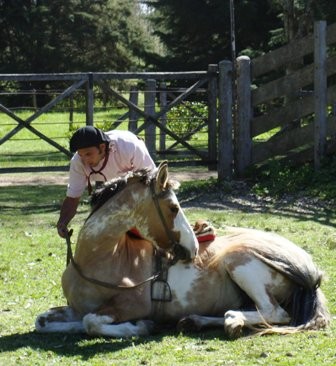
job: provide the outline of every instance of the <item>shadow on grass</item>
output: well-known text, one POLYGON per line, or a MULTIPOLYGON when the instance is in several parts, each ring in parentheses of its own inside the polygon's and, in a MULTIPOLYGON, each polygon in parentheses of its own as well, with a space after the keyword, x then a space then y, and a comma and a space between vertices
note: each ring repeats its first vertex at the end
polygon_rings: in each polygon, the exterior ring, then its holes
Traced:
MULTIPOLYGON (((67 357, 81 355, 83 360, 87 360, 93 357, 99 353, 104 353, 115 352, 132 347, 161 342, 165 337, 169 336, 174 337, 180 334, 172 330, 146 337, 136 337, 121 339, 102 337, 91 337, 87 335, 45 334, 40 334, 34 331, 25 333, 2 336, 0 342, 0 352, 11 352, 16 351, 22 348, 29 348, 33 350, 44 351, 51 351, 59 355, 67 357)), ((195 339, 200 342, 208 340, 216 339, 224 341, 232 341, 224 335, 223 330, 208 330, 210 331, 199 333, 189 333, 185 336, 191 339, 195 339)))
MULTIPOLYGON (((248 192, 243 195, 228 193, 220 189, 210 181, 206 187, 199 187, 195 190, 189 190, 178 192, 178 197, 183 208, 194 208, 220 211, 234 210, 252 214, 255 213, 270 214, 275 216, 291 218, 301 221, 314 221, 327 226, 336 227, 336 209, 328 202, 302 197, 297 199, 293 197, 290 199, 264 199, 248 192)), ((11 216, 23 214, 38 214, 59 211, 61 203, 65 196, 65 189, 64 185, 13 185, 0 188, 0 208, 2 213, 11 216)), ((82 205, 86 205, 84 199, 82 205)))
POLYGON ((226 191, 213 180, 209 180, 204 183, 204 187, 200 186, 195 189, 187 187, 187 189, 178 192, 177 195, 182 207, 192 209, 206 209, 216 211, 238 211, 250 214, 266 214, 280 217, 291 218, 300 221, 313 221, 327 226, 336 227, 336 214, 335 205, 331 202, 315 198, 291 195, 283 198, 265 197, 258 196, 252 193, 247 186, 237 192, 226 191))
POLYGON ((10 186, 5 186, 0 188, 0 204, 1 212, 8 215, 29 214, 53 212, 58 211, 61 203, 65 195, 65 189, 64 185, 38 185, 30 186, 22 185, 18 186, 12 185, 10 186))

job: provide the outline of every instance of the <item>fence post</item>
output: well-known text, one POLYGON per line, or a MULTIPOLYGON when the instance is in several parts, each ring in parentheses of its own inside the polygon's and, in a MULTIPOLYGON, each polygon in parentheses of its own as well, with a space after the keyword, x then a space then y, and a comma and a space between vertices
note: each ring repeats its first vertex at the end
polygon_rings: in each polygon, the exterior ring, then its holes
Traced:
POLYGON ((94 106, 94 102, 93 83, 93 75, 92 73, 88 73, 88 80, 86 88, 86 124, 89 125, 93 125, 94 106))
POLYGON ((234 133, 235 159, 236 157, 235 166, 235 171, 238 177, 242 177, 244 174, 247 167, 251 162, 252 150, 251 128, 250 126, 252 114, 251 103, 251 79, 250 58, 246 56, 241 56, 237 58, 237 115, 235 120, 234 133))
POLYGON ((217 168, 219 181, 230 180, 232 176, 233 148, 232 134, 233 130, 232 109, 233 96, 232 89, 232 73, 233 69, 231 61, 225 60, 219 63, 219 81, 218 94, 219 98, 218 105, 218 164, 217 168))
POLYGON ((218 65, 212 64, 208 66, 208 74, 209 78, 208 87, 208 152, 209 156, 208 157, 210 162, 208 165, 209 170, 216 170, 217 154, 217 79, 218 65))
POLYGON ((72 131, 73 125, 74 108, 74 102, 73 95, 72 93, 69 97, 69 131, 72 131))
POLYGON ((314 107, 315 111, 314 126, 314 166, 315 170, 320 169, 321 161, 325 153, 326 138, 327 108, 327 80, 326 59, 327 55, 326 42, 326 21, 318 21, 314 23, 314 61, 315 65, 314 72, 314 107))
POLYGON ((36 112, 38 108, 37 101, 37 93, 36 89, 32 89, 32 98, 33 108, 36 112))
MULTIPOLYGON (((144 110, 146 114, 151 116, 155 114, 155 107, 156 85, 156 80, 152 79, 148 79, 146 83, 146 87, 144 101, 145 105, 144 110)), ((149 123, 148 127, 146 127, 145 132, 145 142, 151 156, 155 161, 156 155, 156 127, 154 123, 149 123)))
MULTIPOLYGON (((160 86, 160 109, 162 110, 166 107, 167 103, 167 98, 166 83, 161 81, 160 86)), ((159 147, 160 151, 162 151, 166 150, 166 134, 163 130, 159 130, 160 137, 159 142, 160 140, 159 147)), ((167 122, 167 115, 165 112, 160 118, 160 123, 164 126, 166 126, 167 122)))
MULTIPOLYGON (((128 127, 129 131, 133 132, 136 131, 137 127, 137 123, 139 118, 138 112, 134 110, 134 109, 130 107, 129 110, 129 122, 128 127)), ((130 102, 136 105, 138 105, 138 91, 136 87, 134 86, 132 86, 130 90, 130 96, 129 98, 130 102)))

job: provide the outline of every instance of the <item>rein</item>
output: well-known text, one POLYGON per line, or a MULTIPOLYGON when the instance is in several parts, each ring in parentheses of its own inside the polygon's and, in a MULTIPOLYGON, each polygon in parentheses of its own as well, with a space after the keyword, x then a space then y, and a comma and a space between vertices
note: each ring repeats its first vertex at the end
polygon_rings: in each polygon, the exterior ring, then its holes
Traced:
MULTIPOLYGON (((134 285, 130 286, 126 286, 118 285, 102 281, 88 276, 84 274, 80 267, 76 262, 74 258, 71 246, 71 242, 70 238, 73 232, 72 230, 67 231, 65 236, 67 247, 67 265, 71 262, 73 266, 77 272, 81 277, 87 281, 99 286, 111 289, 133 289, 141 286, 151 281, 155 282, 158 279, 169 284, 166 282, 167 278, 167 270, 163 271, 162 268, 155 274, 143 281, 134 285)), ((152 197, 154 203, 162 224, 170 241, 173 254, 172 258, 168 261, 168 266, 174 265, 179 259, 186 259, 186 253, 184 249, 175 239, 172 233, 169 229, 165 219, 162 212, 159 202, 159 198, 163 196, 166 192, 162 192, 158 194, 155 193, 154 181, 152 179, 150 186, 152 197)), ((156 247, 156 257, 162 257, 162 250, 158 250, 156 247)))
POLYGON ((174 265, 178 260, 182 259, 186 259, 186 252, 179 242, 176 241, 172 232, 169 228, 166 221, 161 209, 159 202, 159 198, 160 198, 166 194, 166 192, 161 192, 158 194, 155 193, 154 181, 151 181, 150 187, 155 207, 160 218, 162 224, 165 230, 166 234, 170 240, 171 246, 172 251, 174 255, 170 261, 170 265, 174 265))
POLYGON ((99 280, 85 275, 78 264, 74 259, 72 250, 70 237, 71 237, 73 231, 71 229, 70 231, 66 233, 65 237, 67 246, 67 267, 70 261, 77 272, 81 277, 87 281, 99 286, 111 289, 133 289, 141 286, 148 282, 155 280, 161 275, 159 274, 155 274, 143 281, 137 284, 131 286, 127 286, 117 285, 99 280))

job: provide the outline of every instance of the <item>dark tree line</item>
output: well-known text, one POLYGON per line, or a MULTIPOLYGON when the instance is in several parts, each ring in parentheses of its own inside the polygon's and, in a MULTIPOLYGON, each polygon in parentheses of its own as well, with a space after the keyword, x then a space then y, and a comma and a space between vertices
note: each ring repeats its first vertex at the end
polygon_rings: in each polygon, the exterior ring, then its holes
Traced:
POLYGON ((143 54, 151 44, 143 25, 139 20, 140 9, 138 1, 133 0, 13 0, 2 0, 0 4, 0 25, 2 32, 0 39, 0 73, 76 72, 93 71, 125 71, 142 64, 143 54))
MULTIPOLYGON (((185 69, 185 64, 190 69, 205 69, 208 64, 231 58, 230 23, 230 0, 148 0, 147 4, 153 11, 150 16, 153 26, 153 33, 158 36, 165 48, 165 54, 161 55, 155 54, 149 56, 148 62, 156 68, 174 70, 185 69)), ((312 31, 314 20, 326 20, 331 23, 336 21, 336 2, 328 0, 233 0, 235 13, 235 36, 237 53, 249 55, 252 57, 266 52, 282 45, 293 39, 301 37, 312 31)))
MULTIPOLYGON (((0 39, 0 73, 82 72, 89 71, 125 71, 154 69, 159 70, 203 70, 211 63, 217 63, 221 60, 231 58, 230 25, 230 0, 0 0, 0 25, 2 32, 0 39)), ((312 30, 314 19, 325 19, 330 23, 336 21, 336 2, 328 0, 234 0, 236 46, 237 54, 257 55, 279 46, 295 38, 303 36, 312 30)))

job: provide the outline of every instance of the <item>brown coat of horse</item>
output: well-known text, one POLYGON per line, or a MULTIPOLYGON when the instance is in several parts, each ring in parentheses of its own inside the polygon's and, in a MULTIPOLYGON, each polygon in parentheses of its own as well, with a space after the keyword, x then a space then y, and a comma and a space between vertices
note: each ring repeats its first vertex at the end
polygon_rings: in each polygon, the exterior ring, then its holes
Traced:
POLYGON ((238 228, 228 235, 217 238, 198 249, 198 242, 179 205, 171 183, 168 179, 168 169, 166 164, 161 164, 155 174, 144 173, 131 175, 125 179, 111 182, 95 197, 96 205, 80 231, 73 261, 67 267, 62 278, 63 290, 69 306, 51 309, 37 317, 36 328, 38 332, 85 332, 92 335, 119 337, 147 335, 153 330, 153 322, 176 323, 180 329, 199 329, 217 326, 223 327, 230 337, 240 336, 245 328, 281 333, 324 328, 329 324, 329 315, 320 286, 321 274, 308 253, 281 236, 256 230, 238 228), (134 227, 138 229, 143 238, 134 237, 128 230, 134 227), (159 277, 152 278, 154 272, 159 272, 159 277), (164 253, 163 260, 157 260, 164 253))

